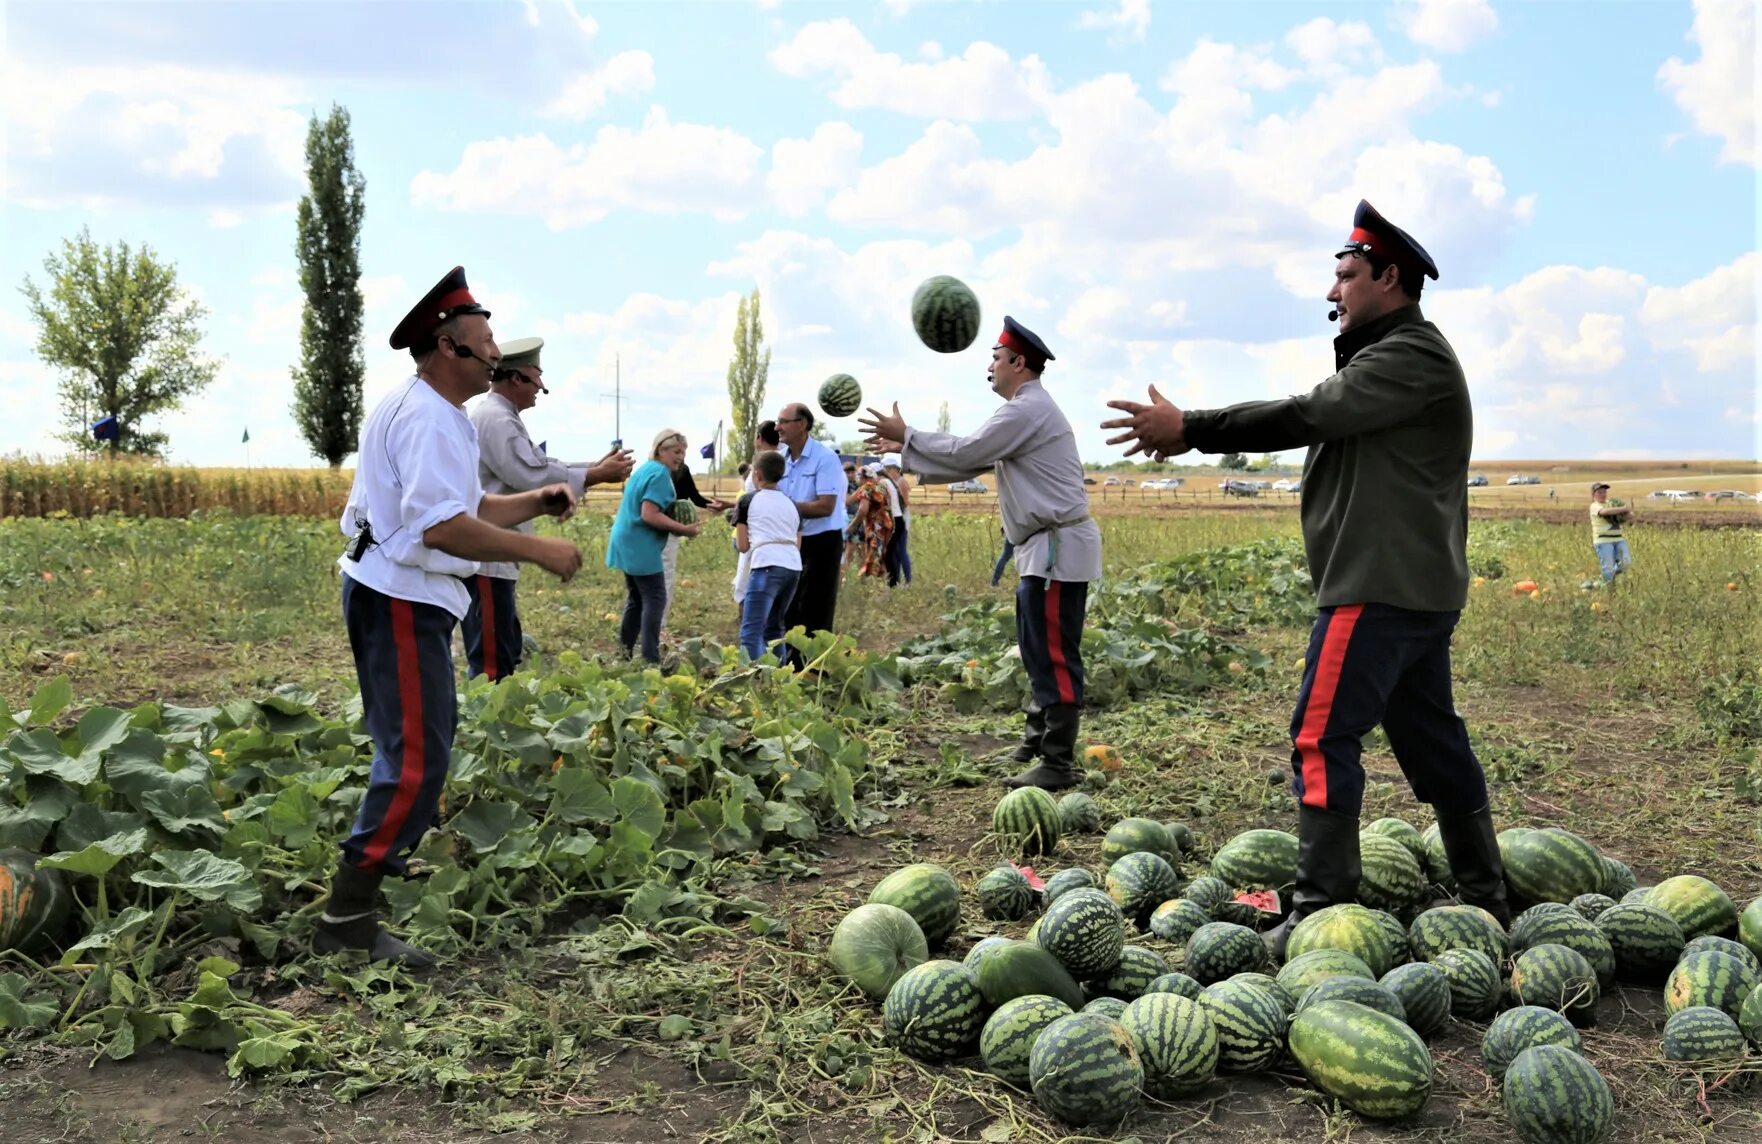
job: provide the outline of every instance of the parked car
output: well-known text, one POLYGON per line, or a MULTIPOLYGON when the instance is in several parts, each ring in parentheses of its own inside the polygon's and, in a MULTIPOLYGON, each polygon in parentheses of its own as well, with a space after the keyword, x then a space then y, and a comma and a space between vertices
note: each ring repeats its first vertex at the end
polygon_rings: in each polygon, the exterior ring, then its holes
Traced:
POLYGON ((1116 476, 1108 476, 1103 482, 1104 487, 1119 487, 1122 483, 1120 478, 1116 476))
POLYGON ((1705 498, 1714 501, 1738 499, 1749 499, 1747 494, 1734 490, 1718 490, 1705 493, 1705 498))
POLYGON ((1665 500, 1676 503, 1691 501, 1697 498, 1697 494, 1687 490, 1659 490, 1653 495, 1665 500))
POLYGON ((986 484, 976 479, 951 483, 948 487, 951 493, 983 494, 990 491, 986 484))
POLYGON ((1098 484, 1098 481, 1092 477, 1083 477, 1083 484, 1086 486, 1094 486, 1098 484))
POLYGON ((1261 491, 1256 482, 1230 479, 1221 482, 1220 488, 1226 496, 1254 497, 1259 496, 1261 491))
POLYGON ((1536 485, 1540 484, 1540 478, 1536 476, 1518 475, 1511 475, 1505 482, 1507 486, 1536 485))
POLYGON ((1183 483, 1183 478, 1159 478, 1146 481, 1140 486, 1143 490, 1162 491, 1168 491, 1180 488, 1183 483))
POLYGON ((1488 478, 1483 474, 1473 474, 1467 479, 1467 487, 1486 487, 1489 483, 1488 478))
POLYGON ((1301 492, 1301 479, 1291 478, 1283 478, 1273 482, 1271 487, 1274 491, 1287 492, 1301 492))

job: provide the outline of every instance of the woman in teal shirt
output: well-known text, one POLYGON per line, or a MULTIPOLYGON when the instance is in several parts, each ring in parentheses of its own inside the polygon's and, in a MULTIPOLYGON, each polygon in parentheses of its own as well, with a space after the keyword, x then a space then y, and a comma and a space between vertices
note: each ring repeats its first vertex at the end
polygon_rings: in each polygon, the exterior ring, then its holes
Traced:
POLYGON ((612 526, 607 549, 607 567, 624 572, 627 596, 618 637, 627 657, 633 654, 639 639, 644 660, 660 663, 659 636, 667 600, 662 554, 668 535, 697 536, 699 525, 678 523, 666 514, 674 502, 673 470, 682 463, 688 446, 684 434, 665 428, 654 439, 650 459, 632 473, 625 483, 621 504, 612 526))

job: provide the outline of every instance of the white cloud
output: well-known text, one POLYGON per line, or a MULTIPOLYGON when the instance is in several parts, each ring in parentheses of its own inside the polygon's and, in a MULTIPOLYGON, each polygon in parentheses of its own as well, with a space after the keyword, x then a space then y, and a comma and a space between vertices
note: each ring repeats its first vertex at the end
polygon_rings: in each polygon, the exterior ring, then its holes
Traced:
POLYGON ((215 229, 223 230, 236 228, 244 222, 244 216, 240 211, 224 208, 216 208, 209 213, 209 225, 215 229))
POLYGON ((1098 30, 1116 33, 1122 39, 1140 41, 1144 39, 1151 21, 1151 10, 1149 0, 1120 0, 1116 10, 1088 10, 1079 15, 1078 28, 1085 30, 1098 30))
POLYGON ((803 25, 791 40, 773 49, 768 58, 784 74, 798 78, 828 73, 836 82, 830 96, 839 106, 852 109, 877 108, 925 118, 953 118, 972 121, 1037 117, 1051 87, 1046 68, 1036 55, 1016 63, 1004 49, 984 41, 974 41, 961 56, 926 62, 908 62, 897 54, 879 52, 850 20, 842 18, 803 25))
POLYGON ((608 125, 599 129, 591 143, 564 147, 542 134, 469 143, 451 173, 421 172, 412 180, 411 195, 416 205, 454 211, 498 211, 538 215, 556 229, 596 223, 618 208, 667 214, 701 212, 723 219, 740 218, 753 203, 757 166, 764 152, 744 136, 728 128, 672 122, 658 105, 650 110, 639 129, 608 125))
POLYGON ((652 57, 647 51, 635 50, 617 53, 600 68, 574 75, 560 94, 543 111, 547 116, 578 120, 585 119, 601 110, 611 97, 651 91, 655 83, 652 57))
POLYGON ((1701 55, 1691 63, 1673 56, 1658 69, 1657 80, 1693 120, 1698 130, 1723 141, 1719 161, 1759 165, 1756 135, 1756 74, 1757 68, 1756 7, 1752 0, 1695 0, 1695 18, 1687 38, 1699 44, 1701 55))
POLYGON ((863 141, 861 134, 844 121, 829 121, 818 126, 810 139, 781 139, 773 146, 771 170, 767 178, 767 186, 780 209, 790 215, 800 215, 820 204, 826 193, 847 186, 857 174, 863 141))
POLYGON ((1358 21, 1339 23, 1325 17, 1317 17, 1290 30, 1285 37, 1285 43, 1302 62, 1306 72, 1312 76, 1334 78, 1348 71, 1381 65, 1384 57, 1380 42, 1368 25, 1358 21))
POLYGON ((1664 349, 1687 349, 1693 356, 1700 371, 1717 372, 1747 365, 1753 370, 1758 356, 1758 280, 1762 278, 1762 254, 1752 251, 1696 280, 1677 288, 1654 286, 1647 290, 1639 316, 1654 344, 1664 349))
POLYGON ((1498 29, 1498 16, 1486 0, 1402 0, 1395 12, 1395 21, 1414 42, 1441 52, 1456 53, 1465 51, 1498 29))
POLYGON ((1171 64, 1159 82, 1161 88, 1188 99, 1197 99, 1220 90, 1249 89, 1280 90, 1299 78, 1299 73, 1276 62, 1267 47, 1243 47, 1202 36, 1189 54, 1171 64))

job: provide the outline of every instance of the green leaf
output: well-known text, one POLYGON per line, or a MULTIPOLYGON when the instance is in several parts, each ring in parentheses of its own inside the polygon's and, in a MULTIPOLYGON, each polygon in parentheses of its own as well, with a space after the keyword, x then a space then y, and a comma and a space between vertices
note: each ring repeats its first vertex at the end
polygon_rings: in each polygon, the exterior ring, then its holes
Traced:
POLYGON ((148 844, 148 833, 144 827, 124 831, 92 842, 78 851, 64 851, 42 858, 39 863, 42 867, 65 870, 74 873, 97 877, 105 875, 125 858, 142 853, 148 844))
POLYGON ((5 745, 5 753, 15 759, 27 773, 51 775, 73 785, 83 787, 93 781, 99 773, 100 759, 73 758, 67 755, 58 736, 46 727, 27 732, 18 732, 9 737, 5 745))
POLYGON ((241 912, 252 912, 261 905, 261 895, 250 871, 235 861, 218 857, 210 852, 165 850, 154 853, 150 858, 163 869, 146 869, 135 872, 131 879, 138 884, 183 891, 203 901, 223 901, 241 912))
POLYGON ((218 804, 208 786, 191 784, 168 789, 151 790, 142 796, 141 805, 163 828, 174 834, 181 834, 197 828, 217 833, 223 832, 226 828, 218 804))
MULTIPOLYGON (((190 1003, 218 1010, 235 1003, 239 1000, 230 988, 226 975, 211 969, 203 969, 200 973, 197 987, 190 999, 190 1003)), ((211 958, 204 961, 205 966, 209 961, 219 961, 223 966, 230 966, 233 972, 237 972, 238 966, 219 958, 211 958)))
POLYGON ((33 800, 21 808, 0 802, 0 848, 17 848, 37 853, 61 814, 52 807, 39 805, 33 800))
POLYGON ((60 960, 64 966, 81 960, 75 955, 86 950, 111 949, 139 934, 148 923, 157 917, 157 913, 137 906, 130 906, 94 928, 83 938, 68 949, 60 960))
POLYGON ((657 918, 662 907, 665 906, 672 892, 669 886, 657 880, 649 880, 641 884, 630 896, 624 904, 624 916, 636 921, 651 921, 657 918))
POLYGON ((33 696, 25 721, 28 726, 41 727, 50 724, 72 703, 73 695, 70 680, 65 676, 59 676, 39 686, 33 696))
POLYGON ((11 1028, 26 1029, 48 1026, 59 1013, 59 1004, 53 997, 41 993, 27 994, 30 980, 17 972, 0 973, 0 1030, 11 1028))
POLYGON ((95 766, 101 759, 103 753, 126 738, 131 727, 132 717, 128 712, 109 707, 99 707, 88 710, 80 719, 76 728, 81 747, 81 760, 90 759, 95 766))
POLYGON ((294 785, 283 790, 265 812, 264 819, 269 829, 290 849, 301 849, 315 839, 322 824, 319 801, 306 785, 294 785))
POLYGON ((79 851, 96 841, 145 826, 147 822, 143 816, 130 812, 114 812, 102 810, 94 803, 81 803, 73 807, 57 828, 56 835, 57 848, 62 851, 79 851))
POLYGON ((665 807, 660 797, 651 787, 639 780, 626 776, 614 780, 611 788, 612 800, 620 816, 620 824, 643 835, 650 845, 659 838, 665 823, 665 807))
POLYGON ((227 1062, 227 1075, 237 1078, 247 1070, 275 1070, 289 1064, 306 1047, 298 1031, 287 1030, 271 1032, 266 1030, 262 1035, 250 1037, 240 1041, 238 1047, 227 1062))
POLYGON ((480 853, 494 852, 509 836, 531 825, 534 820, 515 803, 478 799, 449 821, 448 829, 464 838, 480 853))
POLYGON ((165 788, 177 781, 175 773, 164 767, 165 743, 159 736, 139 728, 133 728, 122 741, 109 752, 103 763, 103 773, 110 786, 139 805, 139 797, 148 791, 165 788))
POLYGON ((606 823, 614 820, 619 813, 607 788, 597 775, 585 767, 565 766, 552 777, 550 784, 553 792, 550 812, 563 822, 577 824, 588 821, 606 823))

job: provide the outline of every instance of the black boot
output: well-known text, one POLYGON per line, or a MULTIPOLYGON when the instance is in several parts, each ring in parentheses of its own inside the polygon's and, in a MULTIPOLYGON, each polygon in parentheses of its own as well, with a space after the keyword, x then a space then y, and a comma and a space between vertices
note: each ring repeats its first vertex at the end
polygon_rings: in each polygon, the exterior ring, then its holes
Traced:
POLYGON ((1046 728, 1045 723, 1045 710, 1031 700, 1027 710, 1026 725, 1023 739, 1011 756, 1017 763, 1032 764, 1040 755, 1046 728))
POLYGON ((349 951, 365 953, 370 961, 393 961, 408 969, 428 969, 437 963, 434 956, 406 943, 384 930, 377 921, 378 891, 385 875, 363 871, 345 863, 339 863, 325 911, 315 929, 312 944, 314 953, 325 954, 349 951))
POLYGON ((1276 960, 1282 963, 1289 934, 1303 918, 1330 905, 1353 902, 1356 898, 1361 877, 1358 817, 1300 804, 1298 833, 1300 846, 1296 878, 1289 915, 1276 928, 1266 934, 1266 940, 1276 960))
POLYGON ((1457 883, 1459 900, 1467 904, 1477 906, 1491 914, 1508 930, 1513 919, 1508 902, 1502 862, 1489 806, 1483 806, 1480 810, 1467 814, 1452 815, 1438 814, 1437 819, 1441 838, 1451 870, 1457 883))
POLYGON ((1013 788, 1034 786, 1051 791, 1063 789, 1077 785, 1081 777, 1075 765, 1075 750, 1080 723, 1080 708, 1074 704, 1056 704, 1043 711, 1044 731, 1041 741, 1041 762, 1025 771, 1004 781, 1004 785, 1013 788))

